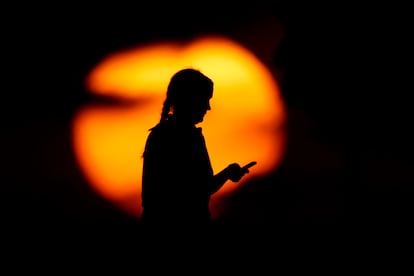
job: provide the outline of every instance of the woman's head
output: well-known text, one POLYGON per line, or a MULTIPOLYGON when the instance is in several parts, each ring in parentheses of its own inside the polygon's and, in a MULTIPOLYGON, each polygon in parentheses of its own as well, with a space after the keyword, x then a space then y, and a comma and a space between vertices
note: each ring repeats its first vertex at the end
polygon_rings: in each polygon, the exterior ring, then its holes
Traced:
POLYGON ((166 120, 169 114, 171 113, 182 119, 190 121, 193 123, 197 123, 202 121, 205 114, 210 108, 209 101, 213 94, 214 85, 212 80, 198 70, 190 68, 186 68, 177 72, 172 76, 168 85, 166 97, 162 111, 161 120, 166 120))

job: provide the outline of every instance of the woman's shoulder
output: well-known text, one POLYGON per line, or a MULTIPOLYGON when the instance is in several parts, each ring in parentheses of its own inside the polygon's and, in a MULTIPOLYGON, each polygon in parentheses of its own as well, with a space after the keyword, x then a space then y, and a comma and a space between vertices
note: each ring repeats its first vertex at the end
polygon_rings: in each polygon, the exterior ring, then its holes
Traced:
POLYGON ((148 138, 154 140, 160 140, 170 138, 173 134, 174 133, 178 131, 175 128, 170 122, 167 121, 163 121, 158 123, 150 129, 150 134, 149 132, 148 138))
POLYGON ((172 126, 170 122, 166 121, 162 121, 158 123, 150 129, 150 133, 156 133, 154 134, 165 132, 171 130, 172 126))

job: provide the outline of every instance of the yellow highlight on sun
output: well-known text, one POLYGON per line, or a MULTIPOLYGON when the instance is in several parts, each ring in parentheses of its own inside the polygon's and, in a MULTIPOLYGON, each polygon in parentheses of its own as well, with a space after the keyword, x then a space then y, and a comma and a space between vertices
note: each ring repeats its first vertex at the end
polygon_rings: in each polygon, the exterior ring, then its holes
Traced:
MULTIPOLYGON (((284 126, 286 115, 284 104, 278 86, 269 70, 257 59, 255 55, 239 44, 225 37, 205 36, 185 43, 167 42, 138 46, 112 53, 103 59, 86 77, 85 83, 90 93, 117 98, 132 103, 128 105, 107 105, 89 104, 79 109, 73 120, 73 146, 78 163, 89 183, 98 194, 124 211, 140 219, 141 213, 141 199, 142 155, 148 130, 159 121, 161 109, 168 83, 172 75, 181 68, 190 67, 198 69, 214 80, 214 93, 211 103, 211 109, 199 125, 203 129, 213 168, 216 173, 233 161, 243 165, 254 160, 258 163, 242 181, 236 184, 229 181, 212 199, 212 204, 219 204, 219 197, 235 190, 252 178, 265 175, 277 167, 282 158, 285 145, 285 135, 284 126)), ((213 218, 217 217, 219 208, 212 206, 213 218)))

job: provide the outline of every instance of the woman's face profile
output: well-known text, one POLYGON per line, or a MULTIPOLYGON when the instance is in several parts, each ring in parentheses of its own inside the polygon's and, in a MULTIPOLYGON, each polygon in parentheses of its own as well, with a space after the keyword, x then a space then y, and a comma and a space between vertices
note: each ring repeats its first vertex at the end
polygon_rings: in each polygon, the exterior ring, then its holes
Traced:
POLYGON ((197 123, 202 122, 207 112, 207 111, 211 110, 210 102, 210 98, 208 98, 200 100, 200 102, 196 102, 194 105, 194 122, 197 123))
POLYGON ((187 99, 185 102, 181 102, 173 107, 175 115, 182 120, 184 120, 196 124, 202 122, 207 111, 211 109, 210 102, 211 97, 196 97, 191 99, 187 99))
POLYGON ((208 110, 211 110, 210 101, 211 97, 198 97, 200 98, 193 99, 189 101, 184 105, 179 105, 174 108, 175 112, 174 113, 179 115, 182 119, 185 116, 186 120, 190 121, 195 124, 202 122, 208 110))

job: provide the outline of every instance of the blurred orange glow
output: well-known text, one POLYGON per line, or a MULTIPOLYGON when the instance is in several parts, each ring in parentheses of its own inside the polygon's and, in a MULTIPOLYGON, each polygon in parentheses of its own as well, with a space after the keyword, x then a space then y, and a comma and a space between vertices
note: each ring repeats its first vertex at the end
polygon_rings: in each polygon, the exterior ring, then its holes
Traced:
MULTIPOLYGON (((149 128, 158 122, 169 79, 175 72, 185 67, 191 67, 199 69, 214 80, 214 95, 211 101, 211 110, 200 125, 203 129, 214 171, 217 172, 232 162, 237 162, 242 165, 254 160, 258 163, 240 183, 236 184, 229 181, 220 191, 213 196, 212 204, 217 204, 219 197, 232 191, 253 177, 263 176, 276 168, 282 157, 285 144, 284 124, 286 115, 284 105, 278 86, 269 70, 249 51, 233 41, 223 37, 202 37, 184 44, 169 42, 141 46, 112 53, 102 60, 88 75, 85 84, 91 93, 119 98, 131 102, 131 105, 104 105, 90 104, 83 107, 76 114, 73 121, 73 144, 78 163, 93 189, 103 197, 124 211, 140 218, 141 212, 141 198, 142 154, 149 128)), ((213 218, 218 215, 213 213, 213 218)))

